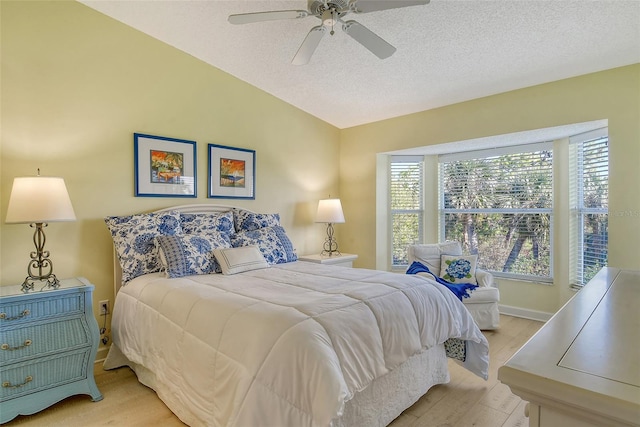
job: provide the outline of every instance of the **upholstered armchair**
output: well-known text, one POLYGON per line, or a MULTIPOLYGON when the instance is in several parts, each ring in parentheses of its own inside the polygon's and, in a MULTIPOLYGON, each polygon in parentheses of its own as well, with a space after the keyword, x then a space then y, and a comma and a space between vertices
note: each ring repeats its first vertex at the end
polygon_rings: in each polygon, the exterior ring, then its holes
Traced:
MULTIPOLYGON (((496 285, 492 274, 481 269, 475 268, 475 277, 478 287, 469 291, 470 297, 462 300, 480 329, 488 330, 497 329, 499 326, 499 314, 498 305, 500 298, 499 291, 496 285)), ((441 260, 443 255, 462 256, 462 249, 459 242, 447 241, 447 242, 435 244, 418 244, 409 246, 408 251, 408 260, 410 266, 415 260, 424 265, 435 275, 441 276, 441 260)), ((417 273, 430 278, 432 277, 427 273, 417 273)))

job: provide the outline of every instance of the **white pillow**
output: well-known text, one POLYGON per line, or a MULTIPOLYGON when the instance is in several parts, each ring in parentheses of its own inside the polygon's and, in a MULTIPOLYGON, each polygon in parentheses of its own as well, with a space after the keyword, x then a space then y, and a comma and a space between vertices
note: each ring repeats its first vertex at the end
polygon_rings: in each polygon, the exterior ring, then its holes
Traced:
POLYGON ((462 250, 460 244, 456 241, 445 241, 445 242, 434 244, 418 244, 409 246, 408 250, 409 262, 417 261, 428 267, 431 272, 436 275, 440 274, 441 268, 441 255, 462 255, 462 250))
POLYGON ((223 275, 230 275, 257 269, 268 268, 269 265, 257 246, 243 246, 235 248, 222 248, 214 249, 213 253, 221 267, 223 275))

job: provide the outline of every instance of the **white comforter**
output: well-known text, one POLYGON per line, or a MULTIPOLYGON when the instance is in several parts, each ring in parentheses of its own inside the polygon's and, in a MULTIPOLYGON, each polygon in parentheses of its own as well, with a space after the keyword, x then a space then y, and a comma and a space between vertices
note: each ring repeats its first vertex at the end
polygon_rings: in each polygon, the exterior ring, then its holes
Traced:
POLYGON ((466 367, 486 380, 488 369, 488 344, 464 306, 449 290, 434 282, 418 276, 295 262, 229 276, 219 274, 169 279, 158 273, 138 277, 122 288, 117 296, 112 324, 114 342, 130 361, 154 372, 157 380, 170 391, 162 399, 172 399, 172 407, 187 406, 183 420, 192 425, 223 426, 291 425, 300 426, 327 426, 340 415, 345 402, 376 378, 392 370, 411 356, 453 337, 468 340, 466 367))

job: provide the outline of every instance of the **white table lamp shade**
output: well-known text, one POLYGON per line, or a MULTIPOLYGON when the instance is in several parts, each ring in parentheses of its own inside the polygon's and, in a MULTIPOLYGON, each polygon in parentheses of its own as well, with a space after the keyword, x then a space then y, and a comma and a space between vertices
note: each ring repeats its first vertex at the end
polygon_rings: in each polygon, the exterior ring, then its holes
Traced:
POLYGON ((19 177, 14 179, 5 220, 6 223, 43 223, 69 221, 75 221, 76 217, 70 199, 64 180, 58 177, 37 177, 19 177))
POLYGON ((344 223, 345 220, 341 204, 340 199, 325 199, 319 201, 317 213, 316 218, 316 223, 344 223))

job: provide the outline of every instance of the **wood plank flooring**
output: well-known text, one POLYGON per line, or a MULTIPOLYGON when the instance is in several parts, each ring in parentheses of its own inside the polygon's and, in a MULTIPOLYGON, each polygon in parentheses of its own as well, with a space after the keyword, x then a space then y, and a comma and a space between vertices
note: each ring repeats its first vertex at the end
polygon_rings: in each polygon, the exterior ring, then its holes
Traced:
MULTIPOLYGON (((542 326, 541 322, 502 315, 500 330, 484 332, 490 344, 490 372, 488 382, 480 379, 450 360, 451 381, 447 384, 435 386, 428 393, 391 423, 389 427, 528 427, 528 420, 524 415, 524 402, 510 392, 509 388, 497 380, 497 369, 542 326)), ((185 426, 167 408, 152 390, 140 384, 129 367, 105 372, 99 363, 94 369, 97 384, 105 399, 99 402, 93 402, 86 396, 70 397, 47 409, 31 416, 20 416, 3 426, 9 427, 22 426, 72 427, 103 426, 151 426, 162 427, 185 426)))

